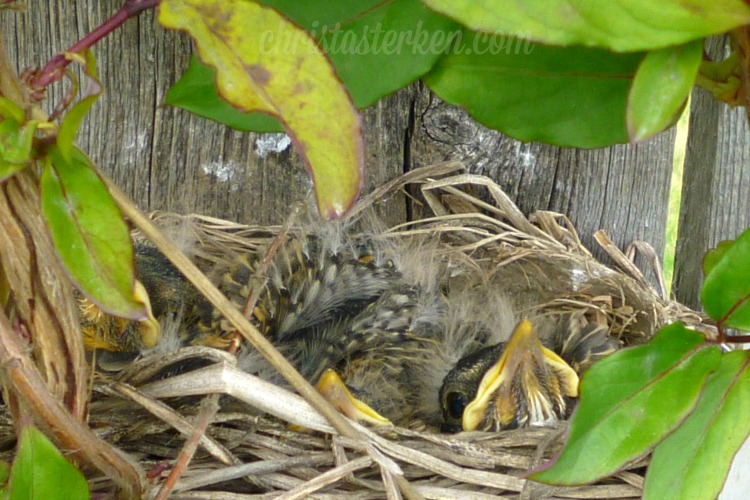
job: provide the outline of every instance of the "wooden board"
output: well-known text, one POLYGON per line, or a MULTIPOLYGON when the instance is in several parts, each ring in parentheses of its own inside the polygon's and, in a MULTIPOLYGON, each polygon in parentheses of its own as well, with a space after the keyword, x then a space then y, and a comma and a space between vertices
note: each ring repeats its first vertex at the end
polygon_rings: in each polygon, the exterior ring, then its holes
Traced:
MULTIPOLYGON (((308 199, 309 180, 296 154, 280 138, 235 132, 177 109, 161 106, 168 89, 186 68, 191 48, 188 38, 163 31, 154 20, 154 12, 148 12, 129 22, 94 48, 107 94, 96 104, 78 143, 143 209, 201 213, 243 222, 267 224, 281 222, 294 204, 308 199), (278 146, 265 151, 258 144, 278 146)), ((475 124, 460 110, 443 104, 417 83, 384 100, 363 113, 368 173, 366 191, 408 169, 452 158, 464 161, 472 173, 486 174, 498 182, 525 212, 554 209, 570 216, 586 244, 597 253, 591 234, 603 228, 622 249, 634 239, 649 241, 662 255, 674 133, 668 132, 642 144, 587 151, 521 143, 475 124)), ((710 242, 735 235, 747 222, 747 198, 738 198, 749 181, 740 168, 744 157, 730 154, 726 158, 736 170, 730 175, 687 170, 682 239, 677 264, 678 294, 692 304, 698 284, 697 260, 710 242), (720 220, 712 229, 692 227, 705 219, 706 184, 699 176, 711 175, 711 216, 720 220), (723 198, 734 208, 717 204, 722 188, 735 194, 723 198)), ((41 64, 100 24, 120 7, 122 1, 78 2, 70 0, 52 0, 47 3, 30 3, 26 14, 5 13, 1 19, 13 56, 18 58, 20 69, 41 64)), ((388 224, 404 220, 411 211, 405 200, 380 207, 388 224)), ((693 142, 689 153, 695 166, 724 157, 707 146, 693 142)), ((743 119, 725 125, 727 136, 716 149, 747 135, 743 119)), ((699 141, 710 139, 719 119, 700 118, 699 141)), ((51 102, 59 102, 62 89, 58 84, 51 92, 51 102)))
MULTIPOLYGON (((750 225, 750 133, 745 109, 731 109, 702 90, 695 90, 693 94, 690 124, 684 174, 679 236, 676 250, 674 283, 676 296, 680 301, 693 307, 699 307, 700 287, 702 280, 702 259, 705 252, 721 241, 735 238, 750 225)), ((708 45, 708 53, 712 59, 719 60, 728 55, 728 42, 723 38, 713 38, 708 45)))
POLYGON ((447 105, 423 91, 416 112, 418 125, 412 154, 415 167, 448 158, 462 160, 473 173, 487 175, 497 182, 525 213, 541 210, 549 210, 567 214, 578 230, 585 245, 599 257, 604 257, 591 236, 602 228, 622 250, 634 240, 646 240, 656 249, 659 255, 663 255, 674 137, 674 131, 668 131, 637 145, 622 145, 596 150, 581 150, 534 143, 525 144, 488 129, 469 119, 463 110, 447 105))

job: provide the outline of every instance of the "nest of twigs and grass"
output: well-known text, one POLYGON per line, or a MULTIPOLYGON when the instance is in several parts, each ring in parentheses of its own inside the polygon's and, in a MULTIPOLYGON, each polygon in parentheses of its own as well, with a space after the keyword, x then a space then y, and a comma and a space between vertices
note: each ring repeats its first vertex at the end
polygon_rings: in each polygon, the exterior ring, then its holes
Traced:
MULTIPOLYGON (((239 371, 233 354, 204 347, 187 347, 168 355, 145 357, 115 376, 95 376, 89 410, 89 424, 102 439, 129 454, 143 468, 154 495, 178 461, 180 474, 172 479, 170 498, 393 498, 419 496, 426 498, 621 498, 641 496, 648 456, 596 484, 577 487, 550 487, 524 479, 524 475, 555 455, 562 447, 567 424, 492 433, 442 434, 426 430, 396 428, 374 429, 353 424, 345 436, 302 398, 281 387, 271 385, 239 371), (164 378, 165 369, 187 359, 199 360, 198 369, 164 378)), ((525 217, 499 187, 488 178, 462 173, 460 164, 448 163, 413 171, 363 198, 354 211, 368 210, 393 196, 410 196, 424 217, 388 230, 385 237, 412 238, 426 233, 439 234, 441 244, 465 255, 486 272, 511 274, 509 294, 532 294, 537 314, 580 311, 609 325, 611 334, 628 345, 645 342, 663 325, 679 320, 711 336, 715 332, 702 315, 668 299, 658 283, 654 286, 637 267, 600 232, 594 236, 615 266, 602 264, 581 243, 571 221, 559 214, 541 211, 525 217)), ((279 232, 291 228, 248 226, 201 216, 158 213, 151 218, 166 234, 178 230, 197 242, 192 259, 205 269, 225 253, 266 252, 279 232)), ((113 485, 107 477, 91 475, 92 492, 110 491, 113 485)), ((5 420, 6 445, 12 443, 12 422, 5 420)), ((637 247, 648 255, 647 245, 637 247)))

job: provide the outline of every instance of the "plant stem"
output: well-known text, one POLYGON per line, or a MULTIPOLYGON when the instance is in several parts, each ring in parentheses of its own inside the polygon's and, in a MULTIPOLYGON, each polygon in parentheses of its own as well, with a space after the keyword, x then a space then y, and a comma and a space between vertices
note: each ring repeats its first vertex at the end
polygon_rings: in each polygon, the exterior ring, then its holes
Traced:
POLYGON ((171 241, 164 236, 121 190, 102 174, 102 176, 111 194, 124 214, 183 274, 242 335, 290 384, 293 388, 327 419, 341 435, 355 439, 360 439, 361 435, 344 416, 332 407, 299 373, 247 319, 205 276, 171 241))
MULTIPOLYGON (((205 276, 192 262, 183 255, 175 245, 162 235, 150 221, 106 176, 102 176, 111 194, 124 214, 183 274, 241 334, 297 391, 305 399, 320 413, 324 416, 341 435, 357 440, 367 440, 358 430, 308 383, 299 373, 247 319, 205 276)), ((395 476, 395 481, 404 496, 408 499, 421 499, 422 497, 404 476, 395 476)))
POLYGON ((135 498, 140 497, 145 485, 145 479, 141 468, 132 458, 101 440, 84 424, 78 421, 57 399, 49 390, 45 381, 29 356, 29 349, 19 343, 18 338, 3 311, 0 309, 0 355, 2 375, 7 388, 21 401, 28 415, 34 424, 46 430, 46 434, 54 436, 66 451, 75 450, 76 456, 104 473, 122 488, 125 496, 135 498))
POLYGON ((743 26, 728 32, 733 45, 733 49, 737 52, 739 58, 740 80, 741 82, 737 104, 745 107, 746 115, 750 122, 750 28, 743 26))
POLYGON ((71 61, 67 54, 74 53, 80 53, 96 44, 100 40, 111 33, 129 19, 138 15, 143 11, 157 6, 161 0, 127 0, 117 13, 111 17, 93 31, 70 47, 64 52, 53 57, 30 81, 31 88, 36 92, 43 91, 46 87, 62 78, 65 69, 71 61))

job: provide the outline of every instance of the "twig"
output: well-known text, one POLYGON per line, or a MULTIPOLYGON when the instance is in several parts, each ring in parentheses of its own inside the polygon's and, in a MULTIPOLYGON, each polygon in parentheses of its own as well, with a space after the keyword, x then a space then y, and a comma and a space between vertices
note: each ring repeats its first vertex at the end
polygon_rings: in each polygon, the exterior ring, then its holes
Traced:
MULTIPOLYGON (((219 408, 219 394, 213 394, 206 397, 198 417, 198 424, 181 451, 175 465, 156 496, 154 500, 165 500, 176 485, 178 480, 186 469, 197 449, 197 445, 219 408)), ((280 247, 296 217, 299 210, 295 210, 274 239, 259 267, 250 279, 251 283, 248 283, 250 290, 242 312, 245 318, 249 319, 264 285, 263 278, 271 264, 276 253, 280 247)), ((234 337, 230 349, 231 354, 236 354, 239 347, 239 332, 234 332, 234 337)))
POLYGON ((266 460, 226 467, 210 471, 204 474, 194 476, 188 479, 183 479, 176 485, 175 490, 181 492, 199 488, 248 476, 258 476, 284 470, 292 467, 303 466, 323 466, 332 464, 331 453, 317 452, 294 457, 266 460))
POLYGON ((285 239, 296 219, 300 210, 299 205, 293 211, 272 241, 264 257, 255 272, 250 278, 248 284, 250 291, 243 309, 243 313, 246 318, 250 318, 264 285, 268 270, 273 262, 275 256, 285 239))
MULTIPOLYGON (((18 332, 13 330, 4 311, 0 307, 0 362, 7 391, 9 405, 21 403, 25 411, 15 413, 27 414, 67 451, 73 451, 78 458, 111 478, 123 489, 124 495, 139 497, 146 482, 141 467, 128 456, 99 439, 84 424, 89 389, 85 383, 86 368, 83 348, 78 329, 70 324, 75 320, 75 305, 59 291, 65 287, 56 285, 64 275, 62 269, 51 271, 59 266, 52 255, 51 243, 44 228, 40 228, 38 179, 27 170, 17 174, 13 180, 4 182, 3 200, 8 203, 0 211, 0 219, 4 220, 3 237, 17 248, 24 248, 24 239, 11 236, 7 228, 16 226, 20 232, 34 243, 34 249, 26 248, 23 252, 35 266, 26 268, 23 274, 44 269, 36 278, 44 284, 28 297, 26 293, 15 287, 16 299, 26 303, 22 308, 30 309, 33 303, 33 318, 37 363, 45 363, 45 359, 55 359, 54 363, 45 366, 46 384, 39 369, 31 358, 27 344, 21 344, 18 332), (65 396, 66 408, 58 391, 61 384, 70 384, 65 396), (47 349, 54 337, 54 343, 64 336, 60 350, 47 349), (58 336, 49 336, 44 329, 58 329, 58 336), (65 366, 65 370, 52 369, 65 366), (57 383, 51 382, 57 376, 57 383)), ((46 115, 40 107, 31 105, 29 97, 7 56, 4 33, 0 32, 0 95, 25 108, 29 116, 43 121, 46 115)), ((4 256, 15 260, 18 266, 29 266, 14 252, 8 252, 6 247, 3 252, 4 256)), ((5 279, 9 278, 10 267, 3 264, 5 279)))
POLYGON ((181 451, 174 468, 172 470, 156 495, 154 500, 166 500, 175 486, 182 473, 186 468, 194 455, 201 440, 204 437, 205 431, 210 423, 219 407, 217 394, 214 394, 204 399, 202 408, 199 414, 195 429, 181 451))
POLYGON ((295 500, 305 498, 311 494, 322 488, 338 481, 353 472, 370 466, 373 461, 371 457, 367 456, 363 456, 340 466, 334 468, 310 480, 279 496, 279 500, 295 500))
MULTIPOLYGON (((178 457, 174 467, 163 484, 154 500, 165 500, 169 495, 176 485, 178 480, 187 468, 197 448, 198 443, 204 434, 208 426, 213 419, 219 407, 219 394, 212 394, 204 399, 203 405, 198 417, 198 422, 193 433, 186 442, 178 457)), ((293 222, 294 217, 290 217, 282 229, 275 238, 260 266, 252 278, 257 286, 251 286, 249 295, 243 309, 243 314, 248 320, 259 296, 263 284, 259 282, 261 277, 265 274, 293 222)), ((239 332, 234 332, 234 337, 230 349, 230 353, 235 355, 239 347, 239 332)))
POLYGON ((460 161, 447 161, 442 163, 418 168, 410 171, 384 184, 362 198, 349 212, 349 217, 354 217, 364 210, 370 207, 377 201, 391 193, 403 188, 407 185, 426 181, 433 177, 440 177, 466 168, 460 161))
MULTIPOLYGON (((159 401, 149 397, 135 388, 122 383, 117 382, 110 388, 105 388, 105 393, 112 392, 118 396, 123 396, 128 398, 147 410, 153 415, 176 429, 181 433, 188 436, 194 434, 197 424, 192 423, 187 419, 167 405, 159 401)), ((198 443, 210 454, 217 460, 226 465, 234 465, 237 461, 225 447, 209 436, 200 433, 198 443)), ((194 421, 200 421, 201 417, 199 415, 194 421)))
POLYGON ((659 296, 665 302, 669 300, 667 289, 659 257, 653 247, 648 242, 636 240, 627 247, 625 254, 631 261, 635 262, 636 251, 641 253, 651 266, 652 270, 656 277, 659 288, 658 290, 659 296))
POLYGON ((18 344, 18 337, 13 331, 5 314, 0 309, 0 360, 2 364, 4 381, 11 386, 18 398, 34 417, 34 421, 47 427, 60 441, 64 448, 70 450, 83 450, 76 455, 111 478, 122 488, 127 497, 139 497, 145 481, 141 468, 130 457, 100 440, 84 425, 76 420, 66 408, 50 394, 38 371, 23 348, 18 344))
POLYGON ((151 9, 159 4, 161 0, 127 0, 117 13, 108 19, 93 31, 67 49, 68 50, 53 57, 45 66, 30 79, 30 87, 36 94, 41 94, 46 87, 62 78, 65 68, 70 64, 71 60, 68 54, 75 53, 80 53, 90 48, 103 38, 111 33, 129 19, 138 15, 145 10, 151 9))
POLYGON ((194 396, 215 393, 223 393, 238 399, 264 412, 293 424, 322 432, 332 433, 336 431, 320 414, 314 411, 310 404, 299 396, 260 378, 245 372, 225 362, 223 362, 183 374, 150 383, 140 387, 141 392, 155 398, 183 396, 194 396))
POLYGON ((149 219, 110 180, 103 177, 113 197, 125 215, 186 277, 240 333, 290 384, 294 389, 318 411, 343 435, 354 438, 361 438, 360 434, 354 429, 350 422, 333 408, 297 371, 276 349, 244 316, 179 249, 176 245, 162 235, 149 219))
POLYGON ((360 428, 361 432, 370 438, 371 442, 392 459, 397 459, 461 482, 472 483, 479 485, 513 491, 522 491, 525 480, 505 474, 492 472, 483 472, 459 466, 415 449, 411 449, 398 443, 392 442, 380 436, 365 428, 360 428))
POLYGON ((655 296, 659 296, 658 291, 650 284, 641 271, 632 261, 627 258, 608 236, 604 230, 598 230, 593 235, 594 239, 610 258, 612 258, 616 265, 620 267, 624 273, 636 280, 639 284, 649 291, 655 296))
MULTIPOLYGON (((293 388, 319 412, 324 416, 341 435, 357 440, 367 441, 365 437, 341 414, 320 395, 289 362, 245 317, 178 248, 175 244, 168 240, 116 185, 100 173, 110 192, 123 213, 175 266, 195 287, 279 373, 293 388)), ((396 478, 397 485, 408 499, 417 499, 422 498, 403 476, 396 478)))
MULTIPOLYGON (((563 246, 546 233, 532 224, 528 220, 504 191, 503 191, 490 179, 481 175, 469 174, 463 174, 444 179, 434 180, 422 188, 425 195, 428 191, 442 189, 451 192, 449 188, 454 185, 461 184, 477 185, 486 187, 490 195, 498 206, 505 212, 503 216, 511 222, 514 227, 540 239, 548 241, 555 245, 563 246)), ((456 190, 453 190, 454 193, 460 193, 456 190)))
POLYGON ((740 79, 741 83, 738 98, 738 104, 742 105, 745 109, 746 116, 750 121, 750 29, 746 26, 742 26, 729 32, 729 35, 735 50, 739 57, 739 61, 740 79))

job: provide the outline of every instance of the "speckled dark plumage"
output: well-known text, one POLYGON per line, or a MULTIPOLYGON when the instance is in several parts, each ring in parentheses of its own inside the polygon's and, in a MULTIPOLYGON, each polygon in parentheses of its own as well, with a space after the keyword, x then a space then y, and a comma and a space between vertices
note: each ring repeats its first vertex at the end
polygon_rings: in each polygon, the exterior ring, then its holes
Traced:
MULTIPOLYGON (((435 323, 430 320, 443 305, 443 295, 433 287, 405 276, 404 263, 385 246, 364 235, 334 243, 323 241, 319 234, 292 240, 275 258, 255 311, 265 333, 282 351, 311 383, 316 383, 325 371, 331 369, 339 373, 353 394, 395 422, 402 423, 418 412, 415 381, 419 371, 428 361, 438 336, 435 323)), ((229 283, 236 296, 243 297, 248 293, 237 284, 254 273, 255 263, 234 262, 234 269, 225 274, 222 283, 229 283)))
MULTIPOLYGON (((198 324, 209 322, 212 312, 210 305, 166 258, 154 247, 144 244, 136 244, 135 267, 138 279, 149 296, 140 298, 147 301, 153 318, 162 321, 175 321, 179 318, 182 332, 194 332, 198 324)), ((151 347, 148 336, 156 334, 156 342, 161 341, 159 331, 151 332, 152 326, 149 321, 143 322, 132 321, 107 315, 87 299, 81 297, 79 301, 81 314, 81 326, 85 345, 88 349, 101 351, 99 357, 100 364, 115 368, 131 359, 140 352, 151 347)))
MULTIPOLYGON (((433 242, 400 247, 366 236, 353 235, 341 227, 317 229, 291 238, 275 256, 263 282, 253 283, 259 264, 258 258, 247 255, 233 256, 209 273, 222 291, 242 309, 253 285, 262 287, 251 319, 313 385, 328 370, 336 371, 354 396, 394 423, 408 426, 417 419, 451 432, 460 430, 463 410, 474 399, 481 379, 504 352, 505 343, 497 343, 497 329, 509 332, 516 320, 505 312, 502 294, 496 294, 481 277, 469 277, 474 272, 452 263, 451 273, 446 271, 449 258, 439 257, 433 242), (494 314, 492 321, 479 320, 494 314)), ((178 343, 195 343, 220 347, 231 328, 157 250, 147 246, 137 247, 137 272, 151 299, 155 318, 180 318, 178 343)), ((607 336, 605 329, 586 325, 579 315, 562 320, 558 328, 544 338, 544 342, 578 373, 617 347, 617 342, 607 336)), ((137 353, 144 350, 137 323, 82 312, 88 346, 118 353, 137 353)), ((528 425, 534 420, 524 387, 511 388, 512 403, 503 403, 506 415, 501 419, 492 416, 497 409, 494 400, 480 427, 487 430, 528 425)), ((553 378, 546 382, 546 368, 539 368, 532 378, 540 383, 538 390, 550 394, 555 418, 565 418, 571 410, 573 399, 560 394, 553 378)), ((263 370, 247 362, 244 368, 257 373, 263 370)))
MULTIPOLYGON (((321 324, 338 320, 341 316, 351 316, 355 314, 399 280, 401 276, 390 261, 382 261, 375 256, 372 244, 365 239, 360 239, 333 246, 325 243, 320 235, 310 235, 293 239, 279 251, 268 270, 268 276, 263 285, 254 313, 266 334, 272 339, 283 342, 300 332, 321 324)), ((256 259, 252 261, 246 256, 239 256, 228 264, 221 274, 218 285, 225 294, 239 304, 244 302, 249 294, 248 286, 259 264, 256 259)))

